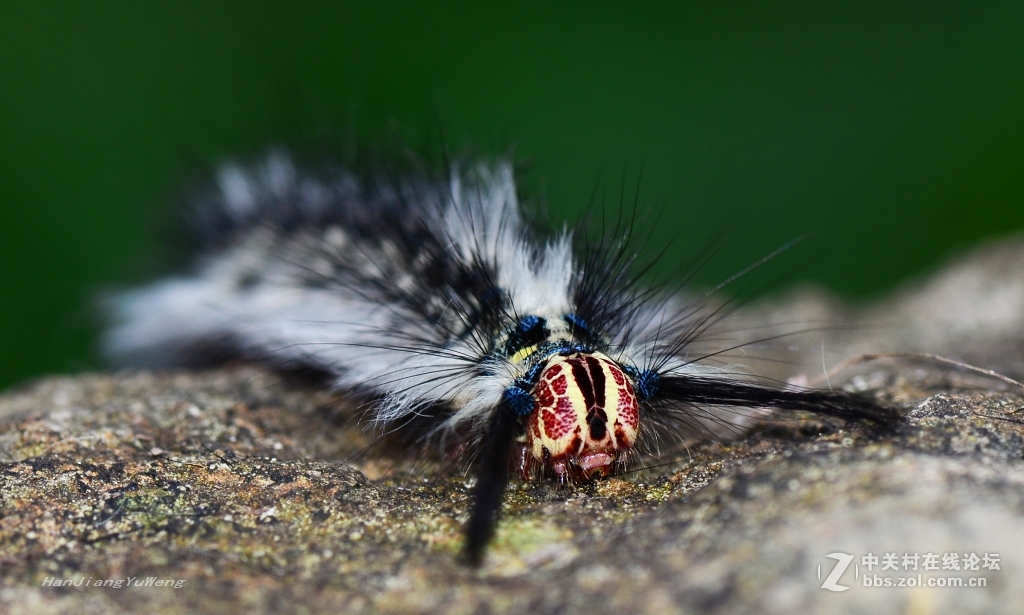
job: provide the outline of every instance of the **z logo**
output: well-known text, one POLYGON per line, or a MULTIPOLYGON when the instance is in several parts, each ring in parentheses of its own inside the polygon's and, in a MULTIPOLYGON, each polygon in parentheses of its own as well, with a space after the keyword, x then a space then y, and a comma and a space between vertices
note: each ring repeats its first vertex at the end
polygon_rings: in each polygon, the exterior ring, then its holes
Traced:
MULTIPOLYGON (((826 557, 837 560, 837 563, 820 588, 835 592, 840 592, 848 590, 850 586, 839 585, 837 582, 853 560, 855 556, 840 552, 835 552, 826 555, 826 557)), ((821 580, 821 563, 818 566, 818 579, 821 580)))

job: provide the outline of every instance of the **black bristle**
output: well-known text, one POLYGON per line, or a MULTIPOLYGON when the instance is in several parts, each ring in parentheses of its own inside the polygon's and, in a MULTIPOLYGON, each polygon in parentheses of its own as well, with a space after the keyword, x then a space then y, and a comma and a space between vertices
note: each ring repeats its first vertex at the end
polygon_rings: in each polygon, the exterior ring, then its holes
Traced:
POLYGON ((729 381, 699 376, 663 376, 658 378, 657 402, 672 404, 758 408, 772 408, 801 411, 858 423, 867 423, 879 430, 892 430, 900 421, 900 414, 895 410, 865 395, 843 391, 803 390, 788 390, 748 383, 729 381))
POLYGON ((500 514, 501 502, 509 480, 509 472, 515 440, 521 419, 509 404, 502 402, 492 414, 479 447, 476 485, 473 491, 473 501, 469 519, 465 527, 464 558, 469 565, 477 567, 482 564, 485 550, 495 531, 500 514))

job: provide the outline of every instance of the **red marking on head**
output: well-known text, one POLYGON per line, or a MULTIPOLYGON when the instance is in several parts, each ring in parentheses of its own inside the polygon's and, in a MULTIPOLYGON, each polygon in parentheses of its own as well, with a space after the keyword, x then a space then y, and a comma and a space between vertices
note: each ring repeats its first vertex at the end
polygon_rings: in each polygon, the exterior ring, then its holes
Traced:
POLYGON ((614 432, 616 442, 619 448, 629 448, 632 444, 629 440, 621 426, 621 424, 617 422, 614 432))
POLYGON ((618 386, 622 387, 625 383, 627 381, 625 376, 620 369, 615 368, 610 370, 613 378, 618 386))
POLYGON ((542 417, 544 435, 553 440, 558 440, 571 431, 576 425, 575 417, 565 401, 560 399, 555 408, 546 408, 541 411, 542 417))
POLYGON ((622 424, 627 425, 634 433, 637 429, 639 424, 639 411, 635 393, 631 384, 627 380, 623 385, 619 387, 618 419, 622 424))
POLYGON ((561 475, 568 471, 578 478, 587 479, 611 474, 621 457, 634 445, 639 425, 639 408, 632 381, 615 361, 600 353, 576 353, 565 356, 553 356, 542 370, 533 394, 536 407, 527 430, 527 445, 535 460, 561 475))
POLYGON ((565 395, 568 388, 568 381, 564 373, 557 373, 554 378, 550 378, 551 387, 557 395, 565 395))
POLYGON ((575 435, 567 448, 567 453, 570 455, 578 455, 581 451, 583 447, 583 441, 579 435, 580 428, 577 426, 575 435))
POLYGON ((555 401, 555 396, 552 391, 550 386, 545 382, 541 381, 538 385, 534 393, 536 404, 540 407, 551 407, 555 401))

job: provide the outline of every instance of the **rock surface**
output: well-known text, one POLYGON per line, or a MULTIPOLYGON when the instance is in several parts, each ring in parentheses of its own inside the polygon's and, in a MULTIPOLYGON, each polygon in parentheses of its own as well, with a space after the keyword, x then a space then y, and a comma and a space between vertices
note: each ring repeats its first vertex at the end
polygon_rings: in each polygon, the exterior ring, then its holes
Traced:
MULTIPOLYGON (((734 441, 699 444, 661 466, 578 487, 539 483, 517 485, 508 493, 502 526, 482 571, 471 571, 456 562, 470 489, 464 475, 429 457, 400 455, 356 427, 343 400, 248 365, 204 373, 146 372, 49 378, 0 396, 0 609, 13 613, 311 613, 315 612, 494 613, 1021 613, 1024 607, 1024 392, 1001 381, 924 362, 902 362, 848 369, 827 383, 873 391, 904 409, 907 423, 894 435, 876 436, 855 426, 815 421, 771 420, 734 441), (986 587, 864 587, 864 579, 900 580, 937 584, 984 578, 986 587), (854 557, 835 583, 851 589, 839 592, 823 589, 839 553, 854 557), (897 554, 897 569, 883 569, 886 554, 897 554), (939 570, 924 570, 929 554, 935 554, 939 570)), ((1024 368, 1024 243, 1008 242, 983 249, 932 278, 880 304, 853 312, 816 292, 800 292, 745 317, 769 324, 824 319, 856 325, 830 334, 828 362, 859 352, 914 350, 952 355, 1019 378, 1024 368)), ((787 374, 813 378, 820 365, 814 353, 787 374)))

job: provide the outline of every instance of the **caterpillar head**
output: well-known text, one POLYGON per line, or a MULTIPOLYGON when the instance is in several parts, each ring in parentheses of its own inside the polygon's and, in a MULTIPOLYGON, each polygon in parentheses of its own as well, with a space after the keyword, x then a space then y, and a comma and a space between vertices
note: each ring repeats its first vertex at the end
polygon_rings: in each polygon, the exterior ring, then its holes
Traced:
POLYGON ((576 352, 566 355, 554 355, 547 360, 532 391, 533 411, 527 419, 526 448, 534 460, 551 468, 559 478, 591 479, 609 475, 614 471, 615 465, 636 442, 639 420, 639 406, 633 382, 616 362, 599 352, 576 352))

